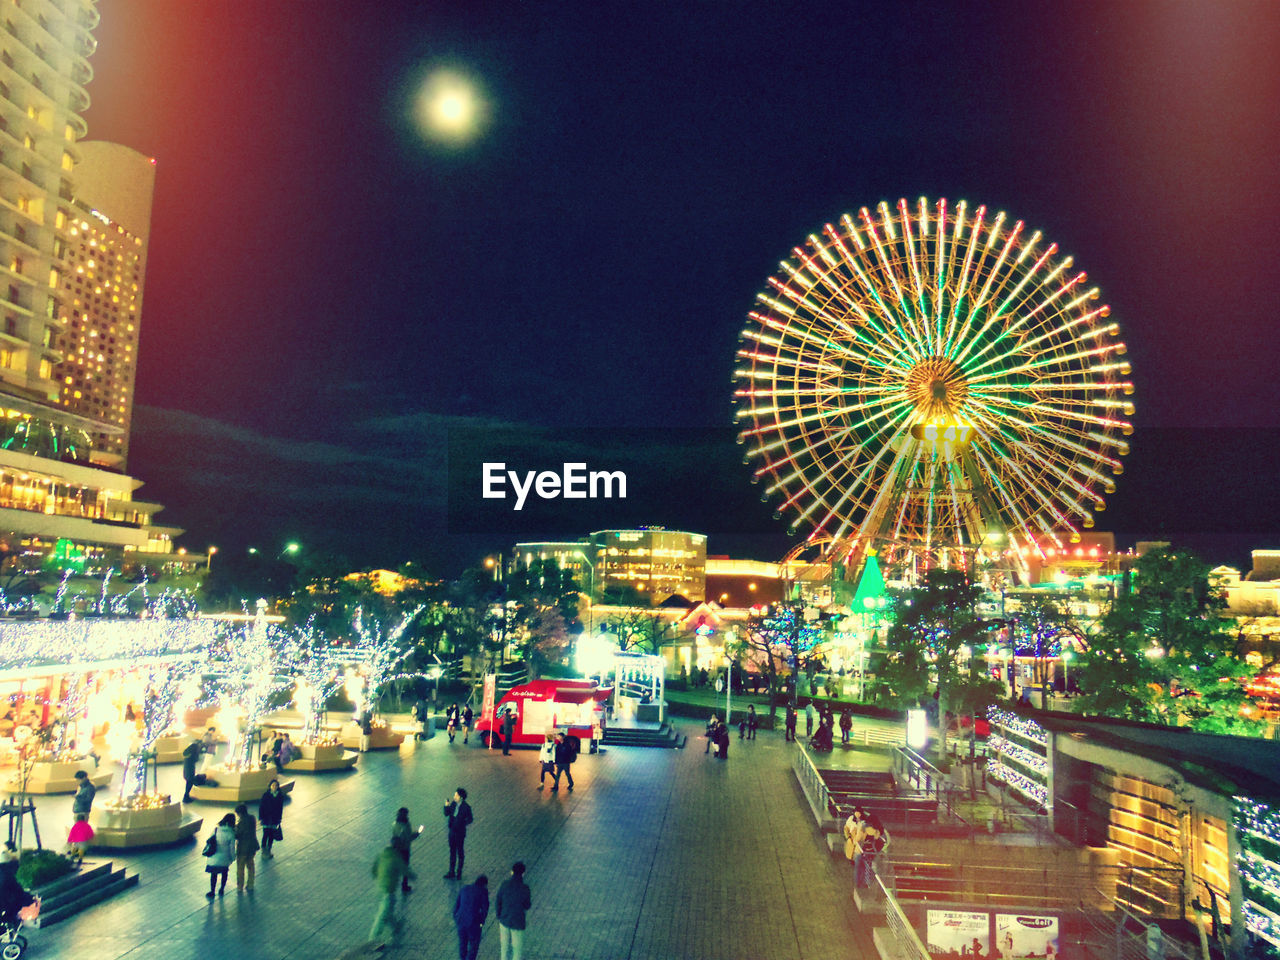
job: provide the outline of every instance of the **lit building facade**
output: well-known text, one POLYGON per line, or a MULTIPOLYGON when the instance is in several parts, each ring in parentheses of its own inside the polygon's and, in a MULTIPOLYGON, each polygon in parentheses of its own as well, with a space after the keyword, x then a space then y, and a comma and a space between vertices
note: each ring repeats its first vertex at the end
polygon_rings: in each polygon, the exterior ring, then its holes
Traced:
POLYGON ((63 407, 85 417, 113 425, 113 432, 97 431, 91 439, 104 457, 123 470, 127 461, 155 168, 151 159, 120 144, 93 141, 79 144, 81 158, 75 168, 75 198, 67 231, 60 294, 68 320, 57 340, 61 360, 54 368, 63 407))
POLYGON ((75 558, 77 568, 91 574, 109 567, 192 567, 205 558, 174 553, 172 538, 182 531, 152 524, 160 505, 133 499, 140 481, 121 474, 127 452, 154 168, 149 160, 122 146, 81 141, 87 131, 84 119, 98 16, 94 0, 9 0, 0 3, 0 272, 0 552, 4 562, 35 571, 50 560, 75 558))
POLYGON ((600 597, 608 587, 625 587, 634 589, 653 607, 676 594, 696 603, 704 600, 706 591, 706 535, 667 530, 658 526, 625 530, 604 530, 591 533, 588 539, 588 552, 594 569, 595 595, 600 597))

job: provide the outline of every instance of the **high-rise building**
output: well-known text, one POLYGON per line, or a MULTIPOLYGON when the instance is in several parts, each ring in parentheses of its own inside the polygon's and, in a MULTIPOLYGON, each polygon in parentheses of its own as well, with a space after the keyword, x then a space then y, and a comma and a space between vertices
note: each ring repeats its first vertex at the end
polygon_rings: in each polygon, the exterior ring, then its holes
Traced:
POLYGON ((193 565, 204 557, 174 554, 172 538, 182 531, 151 524, 159 505, 133 499, 140 482, 121 473, 127 454, 154 170, 147 158, 116 144, 81 142, 88 129, 83 121, 98 14, 94 0, 0 0, 0 307, 0 573, 12 562, 31 570, 49 563, 72 563, 88 572, 105 567, 193 565))

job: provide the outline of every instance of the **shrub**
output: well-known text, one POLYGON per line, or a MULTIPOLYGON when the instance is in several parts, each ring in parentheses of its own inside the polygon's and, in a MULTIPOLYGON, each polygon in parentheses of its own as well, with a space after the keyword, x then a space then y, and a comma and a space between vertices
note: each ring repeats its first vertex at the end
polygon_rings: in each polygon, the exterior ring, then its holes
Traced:
POLYGON ((72 861, 67 857, 50 850, 26 850, 21 854, 17 874, 17 880, 24 888, 29 889, 45 885, 71 872, 74 868, 72 861))

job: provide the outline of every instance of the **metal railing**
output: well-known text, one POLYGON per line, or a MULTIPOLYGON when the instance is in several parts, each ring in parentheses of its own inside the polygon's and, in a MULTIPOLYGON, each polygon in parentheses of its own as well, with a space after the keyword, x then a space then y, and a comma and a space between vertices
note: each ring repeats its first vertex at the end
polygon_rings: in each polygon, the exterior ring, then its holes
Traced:
POLYGON ((897 947, 895 960, 931 960, 928 950, 912 926, 898 901, 893 888, 892 873, 887 884, 882 876, 877 863, 873 869, 874 882, 883 896, 884 912, 887 928, 897 947))
POLYGON ((797 742, 793 762, 793 768, 806 795, 820 820, 829 816, 829 790, 806 746, 801 742, 797 742))

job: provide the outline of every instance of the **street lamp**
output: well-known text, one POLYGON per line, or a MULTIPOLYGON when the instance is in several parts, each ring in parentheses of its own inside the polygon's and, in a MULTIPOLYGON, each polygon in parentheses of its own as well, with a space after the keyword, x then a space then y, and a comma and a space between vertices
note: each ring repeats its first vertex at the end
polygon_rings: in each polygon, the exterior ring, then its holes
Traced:
POLYGON ((300 544, 296 542, 288 542, 277 556, 277 560, 282 559, 286 554, 291 555, 296 555, 301 549, 300 544))
POLYGON ((591 631, 593 624, 594 602, 594 564, 583 550, 574 551, 574 555, 579 557, 587 564, 589 575, 588 600, 588 632, 591 631))
POLYGON ((210 545, 207 550, 206 569, 207 573, 211 570, 212 556, 218 552, 218 547, 210 545))

